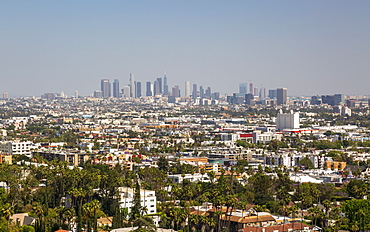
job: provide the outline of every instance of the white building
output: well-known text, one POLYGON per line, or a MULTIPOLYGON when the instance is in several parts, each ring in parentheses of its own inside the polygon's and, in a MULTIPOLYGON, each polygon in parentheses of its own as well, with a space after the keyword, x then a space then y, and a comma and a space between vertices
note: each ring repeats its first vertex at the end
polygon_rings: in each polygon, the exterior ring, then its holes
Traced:
POLYGON ((31 156, 31 149, 37 147, 30 141, 24 141, 14 140, 16 141, 12 141, 0 142, 0 150, 1 152, 10 154, 15 155, 22 155, 31 156))
MULTIPOLYGON (((141 205, 141 206, 146 208, 147 209, 144 213, 144 215, 147 214, 153 214, 157 213, 156 208, 156 200, 155 191, 150 190, 140 189, 141 205)), ((125 187, 119 187, 120 207, 123 208, 128 208, 129 212, 132 207, 133 207, 134 203, 134 198, 135 190, 131 188, 125 187)))
POLYGON ((280 130, 289 129, 298 129, 299 127, 299 112, 293 113, 293 111, 290 111, 290 113, 282 113, 282 111, 281 109, 277 116, 276 124, 277 130, 282 131, 280 130))
MULTIPOLYGON (((181 183, 185 180, 189 180, 191 182, 199 182, 197 181, 205 182, 209 182, 208 176, 207 175, 203 175, 199 173, 196 173, 192 174, 186 174, 183 176, 180 174, 168 175, 168 178, 173 180, 174 183, 181 183)), ((218 168, 217 171, 218 173, 218 168)))

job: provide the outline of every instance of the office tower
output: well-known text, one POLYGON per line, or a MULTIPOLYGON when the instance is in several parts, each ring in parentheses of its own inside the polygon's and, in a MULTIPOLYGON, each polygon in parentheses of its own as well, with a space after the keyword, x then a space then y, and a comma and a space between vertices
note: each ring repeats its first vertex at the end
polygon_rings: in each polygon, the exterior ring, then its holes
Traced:
POLYGON ((118 79, 114 79, 113 86, 113 97, 118 98, 119 98, 119 81, 118 79))
POLYGON ((136 93, 135 83, 134 76, 131 72, 130 74, 130 80, 129 78, 130 85, 129 83, 130 91, 130 97, 134 98, 136 97, 135 93, 136 93))
POLYGON ((165 95, 169 95, 167 79, 166 75, 165 74, 163 80, 164 84, 164 88, 163 93, 165 95))
POLYGON ((102 91, 97 90, 95 91, 94 92, 94 97, 97 98, 103 98, 103 94, 102 91))
POLYGON ((5 92, 3 94, 3 99, 8 99, 8 94, 9 93, 5 92))
POLYGON ((254 89, 253 95, 254 93, 254 96, 258 96, 258 88, 256 86, 254 89))
POLYGON ((158 88, 158 93, 155 94, 162 94, 163 92, 162 78, 157 78, 158 85, 159 89, 158 88))
POLYGON ((207 98, 211 98, 211 88, 209 87, 208 86, 205 92, 205 97, 207 98))
POLYGON ((204 93, 204 90, 202 86, 200 86, 199 91, 199 96, 202 100, 205 96, 204 93))
POLYGON ((241 96, 245 96, 246 93, 247 95, 247 83, 243 83, 239 84, 239 95, 241 96))
POLYGON ((247 94, 245 94, 245 104, 250 105, 252 105, 254 102, 254 98, 253 94, 249 93, 247 94))
POLYGON ((319 100, 319 96, 312 96, 311 99, 310 104, 313 105, 320 105, 321 101, 319 100))
POLYGON ((101 82, 101 86, 102 96, 103 98, 107 98, 111 97, 111 87, 110 83, 108 79, 102 79, 101 82))
POLYGON ((197 84, 193 84, 193 90, 192 95, 193 99, 196 99, 197 97, 197 84))
POLYGON ((62 98, 66 98, 66 96, 64 92, 65 91, 61 91, 60 96, 62 98))
POLYGON ((275 89, 271 90, 269 90, 269 95, 267 96, 271 99, 276 99, 277 97, 277 90, 275 89))
POLYGON ((277 105, 285 105, 287 102, 287 88, 278 88, 277 91, 277 105))
POLYGON ((344 97, 344 95, 342 94, 334 94, 334 105, 338 105, 345 102, 344 97))
POLYGON ((250 83, 249 87, 250 89, 249 93, 253 94, 254 88, 253 87, 253 83, 250 83))
POLYGON ((136 82, 136 97, 139 98, 142 96, 141 86, 141 82, 136 82))
POLYGON ((152 96, 151 84, 152 83, 148 81, 147 83, 146 81, 146 96, 152 96))
POLYGON ((334 95, 322 95, 322 103, 325 104, 332 105, 330 106, 335 106, 340 104, 344 102, 344 95, 342 94, 336 94, 334 95))
POLYGON ((185 81, 185 97, 190 97, 190 81, 185 81))
POLYGON ((131 92, 132 94, 130 86, 124 86, 123 91, 123 96, 124 98, 128 98, 131 97, 131 92))
POLYGON ((266 89, 265 88, 261 88, 259 91, 259 99, 262 100, 266 98, 266 89))
POLYGON ((74 91, 74 96, 75 98, 79 98, 79 94, 77 90, 74 91))
POLYGON ((221 99, 220 98, 220 93, 219 92, 215 92, 211 94, 211 98, 217 100, 221 99))
POLYGON ((178 85, 177 85, 173 87, 172 90, 172 96, 175 97, 180 97, 180 90, 178 85))
POLYGON ((159 93, 160 95, 160 84, 158 80, 158 79, 154 81, 154 87, 153 85, 154 91, 154 96, 158 95, 159 93))

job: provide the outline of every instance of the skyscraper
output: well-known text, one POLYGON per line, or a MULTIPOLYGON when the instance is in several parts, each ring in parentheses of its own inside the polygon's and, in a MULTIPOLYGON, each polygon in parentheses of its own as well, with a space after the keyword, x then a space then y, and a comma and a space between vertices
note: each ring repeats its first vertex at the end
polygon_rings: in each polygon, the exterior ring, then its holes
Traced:
POLYGON ((246 93, 247 95, 247 83, 243 83, 239 84, 239 95, 241 96, 245 96, 246 93))
POLYGON ((211 88, 209 87, 208 86, 205 92, 205 97, 207 98, 211 98, 211 88))
POLYGON ((74 91, 74 96, 75 98, 79 98, 79 94, 77 90, 74 91))
POLYGON ((131 90, 130 86, 124 86, 123 91, 123 97, 125 98, 129 98, 131 95, 131 90))
POLYGON ((165 95, 169 95, 169 91, 168 87, 167 78, 165 74, 163 80, 164 84, 164 88, 163 93, 165 95))
POLYGON ((163 92, 162 78, 157 78, 158 86, 159 90, 158 88, 158 93, 155 94, 162 94, 163 92))
POLYGON ((197 97, 197 84, 193 84, 193 91, 192 95, 193 99, 196 99, 197 97))
POLYGON ((93 94, 94 98, 102 98, 103 96, 102 91, 97 90, 95 91, 94 92, 94 96, 93 94))
POLYGON ((287 88, 278 88, 277 91, 277 105, 285 105, 287 102, 287 88))
POLYGON ((180 90, 178 85, 177 85, 173 87, 172 90, 172 96, 175 97, 180 97, 180 90))
POLYGON ((136 97, 139 98, 142 96, 141 86, 141 82, 136 82, 136 97))
POLYGON ((158 79, 154 81, 154 96, 158 95, 159 93, 160 95, 160 84, 158 80, 158 79))
POLYGON ((185 81, 185 97, 190 97, 190 81, 185 81))
POLYGON ((111 86, 109 80, 110 79, 102 79, 101 82, 101 86, 102 96, 103 98, 107 98, 111 97, 111 86))
POLYGON ((151 83, 149 80, 147 83, 146 81, 146 96, 152 96, 151 83))
POLYGON ((199 90, 199 94, 200 98, 204 99, 202 98, 206 97, 204 95, 204 90, 202 86, 200 86, 199 90))
POLYGON ((249 89, 249 93, 253 94, 254 92, 253 83, 250 83, 249 85, 250 91, 249 89))
POLYGON ((130 81, 129 79, 130 83, 130 97, 134 98, 136 97, 135 93, 136 95, 136 90, 135 86, 136 88, 135 83, 134 76, 131 72, 130 75, 130 81))
POLYGON ((118 98, 119 98, 119 93, 120 95, 119 90, 120 92, 119 85, 119 81, 118 79, 114 79, 113 86, 113 97, 118 98))

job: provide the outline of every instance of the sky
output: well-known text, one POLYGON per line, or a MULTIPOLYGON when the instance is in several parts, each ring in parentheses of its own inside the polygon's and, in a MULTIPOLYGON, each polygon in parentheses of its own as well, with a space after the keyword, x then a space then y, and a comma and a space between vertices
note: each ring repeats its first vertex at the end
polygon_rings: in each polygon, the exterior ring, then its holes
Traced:
POLYGON ((76 89, 80 95, 87 96, 100 89, 100 79, 119 79, 121 88, 128 84, 130 73, 134 74, 136 80, 141 82, 152 81, 167 74, 169 86, 179 85, 183 94, 186 80, 221 93, 230 95, 234 92, 238 92, 239 84, 244 82, 253 83, 255 87, 270 89, 286 87, 290 96, 331 94, 335 93, 369 95, 370 75, 370 1, 315 0, 305 1, 296 0, 272 1, 260 0, 256 1, 240 0, 225 1, 213 0, 189 0, 185 1, 167 0, 108 0, 104 1, 86 0, 67 1, 41 0, 3 0, 0 5, 0 93, 8 92, 10 97, 29 96, 39 96, 45 92, 65 93, 72 96, 76 89))

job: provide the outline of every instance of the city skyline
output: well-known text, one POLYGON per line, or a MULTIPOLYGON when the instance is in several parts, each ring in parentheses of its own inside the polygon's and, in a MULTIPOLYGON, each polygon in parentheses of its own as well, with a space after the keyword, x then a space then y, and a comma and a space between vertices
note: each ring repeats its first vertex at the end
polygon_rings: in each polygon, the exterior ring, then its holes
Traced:
POLYGON ((9 97, 30 96, 38 96, 46 92, 64 92, 70 96, 77 89, 82 96, 90 95, 100 79, 117 79, 123 81, 128 73, 135 73, 135 78, 144 82, 163 75, 164 69, 174 85, 184 86, 183 82, 187 80, 200 86, 212 85, 212 89, 222 94, 238 92, 238 84, 252 81, 255 87, 269 89, 279 87, 287 87, 291 96, 342 93, 348 95, 352 94, 367 95, 368 91, 370 69, 368 65, 370 57, 370 16, 367 10, 370 6, 369 1, 320 1, 298 2, 294 1, 274 2, 247 2, 243 1, 225 2, 203 1, 175 2, 159 0, 154 2, 132 1, 85 2, 81 1, 72 3, 36 1, 4 2, 0 10, 0 28, 3 35, 0 39, 0 49, 3 55, 0 61, 0 76, 3 81, 0 91, 9 93, 9 97))

